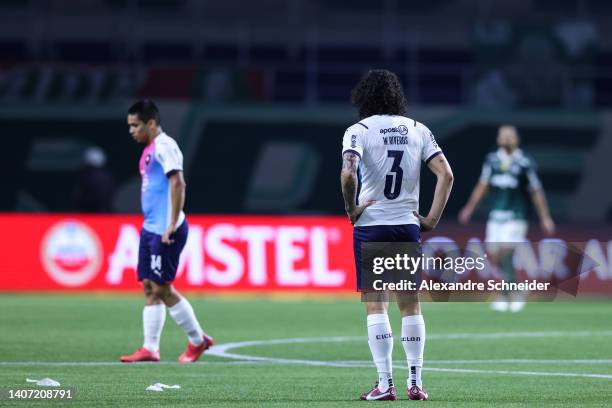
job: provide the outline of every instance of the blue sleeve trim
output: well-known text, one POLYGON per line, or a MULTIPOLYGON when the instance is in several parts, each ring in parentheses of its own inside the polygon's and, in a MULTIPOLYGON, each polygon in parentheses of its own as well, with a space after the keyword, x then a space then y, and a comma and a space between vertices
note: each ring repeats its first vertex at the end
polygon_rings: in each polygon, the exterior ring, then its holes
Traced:
POLYGON ((166 174, 167 178, 169 178, 173 175, 179 172, 182 172, 182 169, 170 169, 166 174))
POLYGON ((360 159, 361 161, 361 154, 358 152, 352 149, 347 149, 343 151, 343 154, 347 152, 350 152, 356 154, 360 159))
POLYGON ((369 129, 366 125, 360 122, 358 124, 362 126, 367 129, 369 129))
POLYGON ((359 196, 361 192, 362 186, 362 181, 361 168, 361 164, 357 169, 358 183, 355 201, 357 206, 359 206, 359 196))
POLYGON ((434 153, 430 156, 429 157, 425 162, 425 164, 428 164, 432 159, 441 154, 442 154, 441 150, 434 153))

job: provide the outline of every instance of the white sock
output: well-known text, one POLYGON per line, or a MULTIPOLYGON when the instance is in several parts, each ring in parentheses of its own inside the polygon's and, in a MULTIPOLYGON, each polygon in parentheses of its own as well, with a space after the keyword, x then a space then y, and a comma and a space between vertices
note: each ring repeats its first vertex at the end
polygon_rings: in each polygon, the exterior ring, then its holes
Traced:
POLYGON ((186 298, 181 298, 181 300, 175 305, 169 308, 170 314, 175 321, 183 330, 187 335, 191 344, 196 345, 196 346, 202 344, 203 340, 203 331, 196 317, 192 307, 186 298))
POLYGON ((382 392, 386 392, 389 387, 393 385, 392 374, 392 359, 393 341, 392 332, 388 316, 387 314, 369 314, 367 318, 368 341, 372 356, 378 372, 379 380, 378 389, 382 392))
POLYGON ((423 360, 425 340, 425 323, 422 315, 414 315, 412 316, 406 316, 402 318, 402 330, 401 334, 402 344, 405 351, 408 365, 409 375, 407 384, 409 388, 415 385, 422 387, 421 371, 423 364, 423 360))
POLYGON ((144 342, 143 347, 152 352, 156 352, 159 351, 159 347, 161 334, 166 318, 166 309, 164 304, 157 304, 153 305, 148 305, 143 308, 143 322, 144 342))

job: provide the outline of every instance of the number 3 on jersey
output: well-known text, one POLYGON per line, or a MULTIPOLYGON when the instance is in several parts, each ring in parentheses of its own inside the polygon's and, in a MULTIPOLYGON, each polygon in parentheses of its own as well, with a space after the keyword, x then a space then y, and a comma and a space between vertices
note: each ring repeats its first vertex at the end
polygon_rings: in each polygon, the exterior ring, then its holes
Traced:
POLYGON ((402 183, 403 175, 403 170, 400 165, 403 157, 404 151, 394 150, 390 150, 388 153, 388 158, 393 158, 392 166, 390 170, 390 174, 386 174, 385 183, 384 194, 387 199, 391 200, 395 199, 400 195, 402 183))

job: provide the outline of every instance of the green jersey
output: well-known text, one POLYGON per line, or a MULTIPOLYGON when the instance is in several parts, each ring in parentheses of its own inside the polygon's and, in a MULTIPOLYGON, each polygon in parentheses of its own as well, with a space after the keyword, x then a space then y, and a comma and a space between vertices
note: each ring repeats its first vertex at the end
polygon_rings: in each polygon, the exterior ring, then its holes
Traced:
POLYGON ((527 156, 519 149, 515 150, 512 154, 508 154, 503 148, 488 154, 485 159, 479 181, 486 182, 489 186, 489 202, 490 208, 489 219, 502 222, 510 220, 523 220, 527 218, 528 198, 528 192, 536 190, 541 188, 541 184, 536 172, 536 168, 534 160, 527 156))

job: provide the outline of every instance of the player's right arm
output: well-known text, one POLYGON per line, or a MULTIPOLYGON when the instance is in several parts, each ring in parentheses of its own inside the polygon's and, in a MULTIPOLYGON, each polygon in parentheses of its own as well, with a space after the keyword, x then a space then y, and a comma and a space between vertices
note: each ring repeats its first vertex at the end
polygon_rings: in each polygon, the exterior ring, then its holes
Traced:
POLYGON ((486 195, 488 191, 489 187, 488 182, 482 181, 478 181, 473 190, 468 201, 464 207, 460 210, 459 215, 459 221, 463 224, 469 223, 473 213, 479 204, 486 195))
POLYGON ((342 193, 344 199, 345 209, 351 223, 353 226, 365 209, 375 202, 371 201, 357 205, 357 195, 358 177, 357 173, 360 161, 364 151, 363 134, 363 125, 356 124, 350 127, 346 131, 343 138, 342 156, 343 162, 340 176, 342 193))
POLYGON ((374 203, 374 201, 369 201, 360 205, 356 205, 357 197, 357 170, 360 159, 356 153, 352 151, 345 151, 343 154, 343 161, 341 173, 341 185, 343 197, 344 198, 345 210, 350 220, 351 224, 355 224, 358 219, 366 208, 374 203))
POLYGON ((473 190, 465 206, 460 210, 458 218, 462 224, 467 224, 470 220, 474 211, 482 200, 486 195, 489 189, 489 181, 492 170, 488 160, 484 162, 480 178, 473 190))

